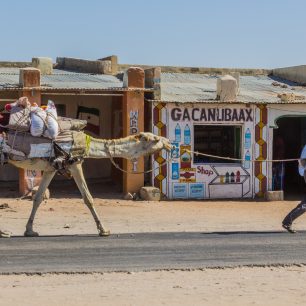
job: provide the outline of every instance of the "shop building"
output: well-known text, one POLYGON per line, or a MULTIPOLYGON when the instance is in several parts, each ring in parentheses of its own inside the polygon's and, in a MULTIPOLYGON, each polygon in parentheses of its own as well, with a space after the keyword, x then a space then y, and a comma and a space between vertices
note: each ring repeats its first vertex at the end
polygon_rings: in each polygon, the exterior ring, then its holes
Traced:
MULTIPOLYGON (((124 137, 144 130, 144 92, 150 90, 144 88, 144 70, 136 67, 127 68, 125 73, 118 72, 116 55, 94 61, 90 61, 70 58, 57 58, 55 65, 49 58, 33 58, 31 62, 14 63, 10 62, 0 62, 0 110, 7 103, 15 102, 20 96, 27 96, 31 102, 35 102, 39 105, 47 104, 47 100, 53 100, 56 104, 58 115, 67 117, 85 119, 88 123, 85 131, 94 137, 107 139, 124 137)), ((125 172, 121 172, 112 165, 109 159, 84 160, 84 172, 87 179, 94 179, 98 178, 112 180, 124 192, 137 192, 144 184, 144 174, 130 174, 135 167, 130 161, 121 159, 115 160, 125 172)), ((0 181, 15 181, 19 179, 19 185, 21 194, 25 193, 39 182, 40 173, 36 171, 27 171, 19 170, 10 165, 0 166, 0 181)), ((135 169, 140 172, 144 170, 144 160, 140 157, 135 169)))
POLYGON ((167 137, 171 140, 174 147, 170 163, 164 163, 170 157, 164 152, 156 153, 151 163, 154 170, 152 178, 154 184, 170 199, 203 199, 234 198, 238 199, 263 197, 267 191, 284 190, 285 197, 302 192, 304 183, 297 173, 297 162, 273 163, 268 161, 274 159, 288 159, 297 158, 306 142, 306 87, 301 84, 304 79, 306 84, 306 72, 303 79, 290 81, 293 75, 277 69, 268 74, 242 75, 234 73, 229 77, 224 77, 213 74, 183 73, 160 73, 160 69, 154 68, 150 78, 154 84, 150 86, 155 88, 155 95, 148 97, 146 102, 152 105, 152 129, 154 133, 167 137), (232 159, 223 159, 219 157, 228 157, 232 159), (202 155, 195 152, 207 154, 202 155))

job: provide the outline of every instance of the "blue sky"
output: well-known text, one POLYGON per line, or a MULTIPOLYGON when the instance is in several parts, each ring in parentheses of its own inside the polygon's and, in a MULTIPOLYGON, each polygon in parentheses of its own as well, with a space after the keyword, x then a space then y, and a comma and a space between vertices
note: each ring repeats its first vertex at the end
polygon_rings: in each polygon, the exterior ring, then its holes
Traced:
POLYGON ((95 59, 113 54, 118 55, 120 63, 157 65, 256 68, 270 68, 306 64, 306 1, 302 0, 159 0, 152 1, 140 0, 48 0, 2 0, 0 4, 0 22, 1 36, 0 61, 30 61, 32 57, 41 56, 52 57, 54 62, 57 56, 62 56, 95 59))

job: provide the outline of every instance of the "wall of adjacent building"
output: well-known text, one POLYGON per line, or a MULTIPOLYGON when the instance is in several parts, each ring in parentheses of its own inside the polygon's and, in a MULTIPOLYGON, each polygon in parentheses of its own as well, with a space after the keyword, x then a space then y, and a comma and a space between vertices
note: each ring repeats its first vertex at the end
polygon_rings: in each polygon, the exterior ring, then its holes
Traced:
MULTIPOLYGON (((64 105, 66 110, 65 117, 77 118, 78 107, 81 106, 99 110, 100 115, 99 118, 99 136, 91 133, 93 137, 110 139, 112 130, 111 118, 112 118, 112 96, 86 96, 46 95, 42 95, 42 104, 46 104, 49 99, 55 102, 56 105, 64 105)), ((86 178, 111 178, 111 162, 107 159, 87 159, 84 163, 84 173, 86 178)), ((18 180, 18 169, 10 165, 6 165, 0 168, 0 181, 11 181, 18 180)), ((4 106, 5 101, 1 100, 0 108, 4 106)), ((14 94, 11 94, 10 99, 14 99, 15 98, 14 94)), ((61 179, 60 175, 55 178, 61 179)), ((8 98, 7 94, 5 98, 8 98)), ((6 101, 11 102, 13 101, 6 101)))
MULTIPOLYGON (((48 99, 53 100, 56 105, 65 105, 66 111, 65 117, 77 118, 78 108, 80 106, 99 110, 100 115, 99 122, 99 135, 95 135, 94 133, 87 132, 94 137, 110 139, 112 137, 111 132, 111 111, 112 97, 110 96, 62 96, 42 95, 42 104, 47 104, 48 99)), ((87 159, 84 163, 84 174, 86 178, 109 178, 111 175, 111 162, 107 159, 87 159)))
POLYGON ((298 66, 287 67, 281 68, 273 69, 272 74, 273 72, 273 75, 284 79, 303 84, 306 84, 306 65, 300 65, 298 66))

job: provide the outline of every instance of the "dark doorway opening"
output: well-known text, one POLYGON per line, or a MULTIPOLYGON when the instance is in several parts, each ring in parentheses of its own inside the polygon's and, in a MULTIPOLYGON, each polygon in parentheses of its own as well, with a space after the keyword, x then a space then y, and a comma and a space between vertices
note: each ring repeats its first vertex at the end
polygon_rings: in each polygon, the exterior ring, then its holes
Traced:
MULTIPOLYGON (((278 129, 274 129, 273 138, 273 159, 293 159, 299 157, 302 149, 306 143, 306 117, 282 117, 277 120, 278 129)), ((272 190, 284 190, 284 196, 286 200, 298 200, 306 191, 306 186, 302 177, 298 173, 298 163, 294 160, 293 162, 273 163, 273 169, 272 190)))

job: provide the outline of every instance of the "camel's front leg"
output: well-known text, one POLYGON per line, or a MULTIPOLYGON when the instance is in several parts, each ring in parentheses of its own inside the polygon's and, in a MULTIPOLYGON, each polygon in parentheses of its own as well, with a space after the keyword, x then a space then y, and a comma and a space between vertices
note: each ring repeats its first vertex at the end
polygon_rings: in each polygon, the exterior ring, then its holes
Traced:
POLYGON ((57 171, 44 171, 42 179, 37 192, 34 197, 32 211, 26 226, 26 230, 24 234, 25 236, 32 237, 38 236, 38 233, 33 231, 33 223, 35 216, 36 213, 39 206, 43 200, 44 194, 46 190, 54 176, 56 172, 57 171))
POLYGON ((76 163, 72 165, 71 165, 69 169, 81 193, 84 202, 90 210, 96 223, 98 231, 100 236, 108 236, 110 233, 110 231, 104 229, 103 225, 102 224, 94 207, 93 199, 89 191, 84 177, 81 163, 76 163))

